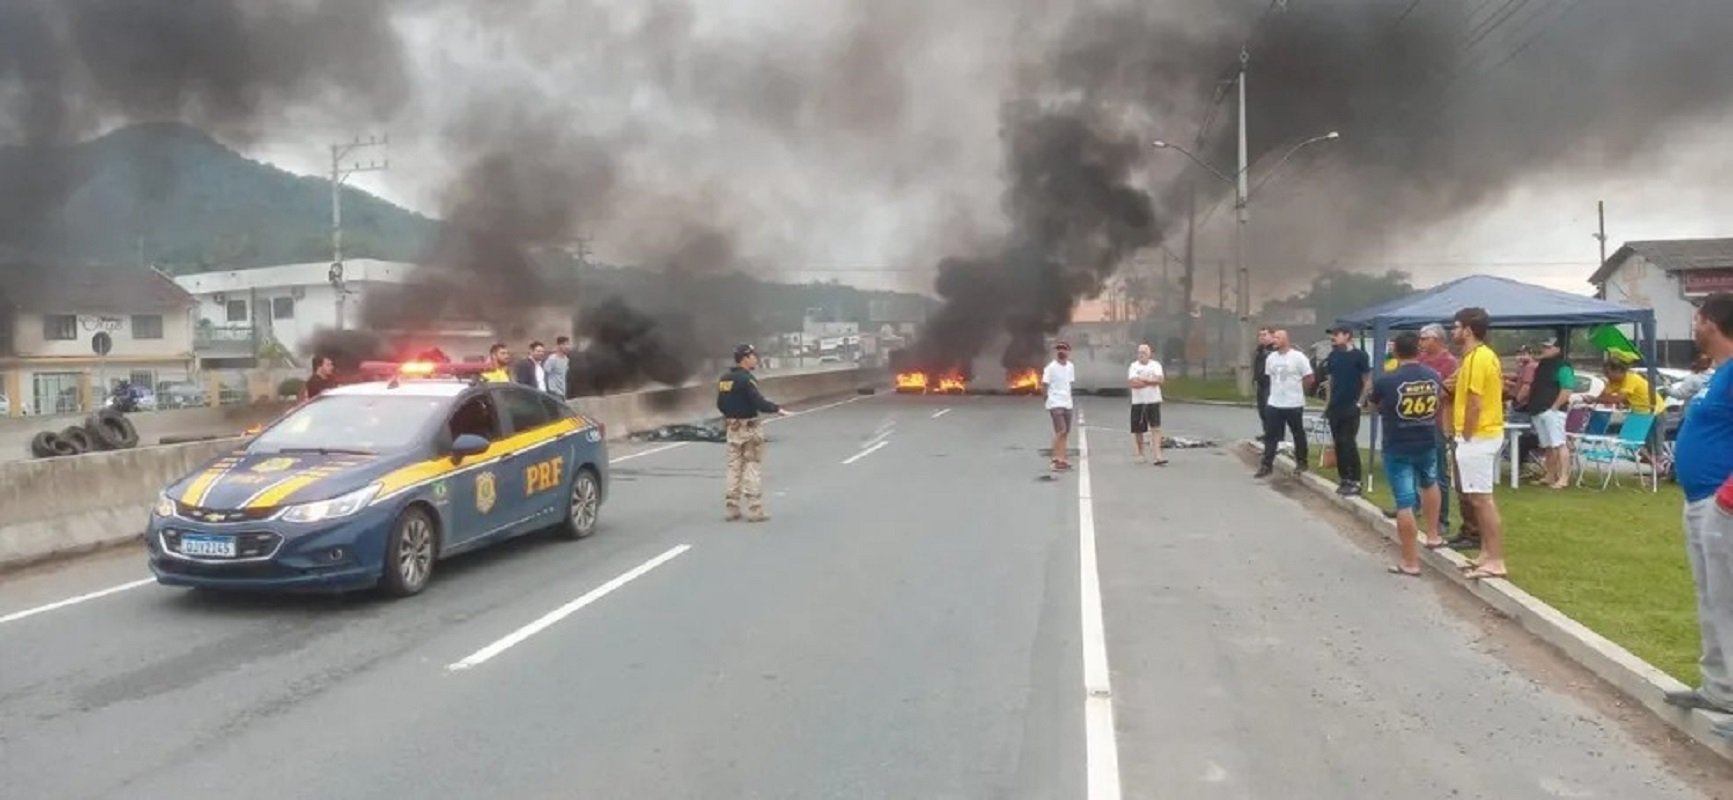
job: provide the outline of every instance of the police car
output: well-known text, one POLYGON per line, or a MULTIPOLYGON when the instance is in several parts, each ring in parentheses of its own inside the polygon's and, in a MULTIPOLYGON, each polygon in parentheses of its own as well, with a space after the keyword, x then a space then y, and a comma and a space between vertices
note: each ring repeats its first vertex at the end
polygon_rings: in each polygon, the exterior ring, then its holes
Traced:
POLYGON ((147 530, 150 566, 160 584, 221 589, 339 591, 375 587, 392 596, 415 595, 427 585, 441 559, 527 533, 551 529, 566 538, 583 538, 594 532, 608 485, 605 424, 582 416, 556 398, 517 384, 479 381, 477 365, 364 364, 365 371, 391 373, 389 378, 333 388, 293 409, 241 445, 168 486, 153 507, 147 530))

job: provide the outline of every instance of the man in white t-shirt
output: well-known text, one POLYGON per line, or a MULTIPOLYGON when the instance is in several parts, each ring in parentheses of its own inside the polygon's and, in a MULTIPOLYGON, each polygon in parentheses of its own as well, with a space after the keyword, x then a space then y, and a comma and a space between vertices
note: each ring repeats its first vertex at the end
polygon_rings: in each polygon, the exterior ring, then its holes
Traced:
POLYGON ((1265 417, 1264 450, 1261 463, 1255 478, 1267 477, 1272 471, 1276 452, 1285 428, 1293 435, 1296 472, 1304 472, 1307 467, 1308 447, 1303 425, 1303 415, 1307 395, 1314 381, 1314 370, 1306 354, 1292 347, 1286 330, 1277 330, 1272 335, 1273 351, 1266 357, 1265 368, 1270 386, 1265 417))
POLYGON ((1160 466, 1168 463, 1162 453, 1161 414, 1162 393, 1161 386, 1164 381, 1163 369, 1160 363, 1152 358, 1151 345, 1141 343, 1137 350, 1137 360, 1130 365, 1128 373, 1131 401, 1131 431, 1136 444, 1137 460, 1142 463, 1145 451, 1145 434, 1149 434, 1152 441, 1153 464, 1160 466))
POLYGON ((1051 467, 1055 470, 1066 470, 1071 468, 1068 458, 1068 441, 1073 422, 1072 386, 1075 381, 1075 365, 1070 360, 1070 345, 1060 340, 1055 347, 1055 359, 1045 367, 1041 381, 1046 393, 1046 407, 1050 415, 1054 432, 1051 467))

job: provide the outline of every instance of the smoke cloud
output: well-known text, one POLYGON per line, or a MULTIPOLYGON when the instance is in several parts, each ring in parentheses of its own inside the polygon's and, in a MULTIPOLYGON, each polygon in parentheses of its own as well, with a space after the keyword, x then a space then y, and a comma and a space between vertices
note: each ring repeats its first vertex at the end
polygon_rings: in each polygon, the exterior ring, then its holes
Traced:
MULTIPOLYGON (((183 121, 232 139, 251 141, 286 111, 314 100, 383 119, 404 102, 408 86, 388 4, 324 0, 299 0, 289 3, 239 3, 228 0, 137 0, 121 4, 93 0, 10 0, 0 4, 0 141, 46 148, 66 144, 110 124, 132 121, 183 121)), ((0 193, 0 239, 28 252, 54 230, 53 214, 82 177, 78 165, 47 150, 38 158, 21 158, 8 165, 7 191, 0 193)), ((168 174, 148 168, 167 161, 144 153, 138 178, 147 196, 165 193, 168 174)))
MULTIPOLYGON (((930 359, 959 366, 1006 340, 1005 366, 1039 361, 1043 341, 1130 258, 1177 232, 1189 185, 1217 198, 1228 188, 1149 140, 1182 142, 1219 167, 1233 163, 1232 103, 1211 104, 1247 47, 1255 217, 1252 264, 1256 286, 1305 279, 1308 265, 1380 247, 1494 201, 1525 182, 1558 174, 1605 175, 1649 156, 1665 129, 1709 119, 1733 106, 1733 17, 1719 0, 1503 0, 1474 4, 1372 0, 1087 1, 758 0, 716 5, 687 0, 541 0, 480 4, 452 0, 231 2, 227 0, 17 0, 0 5, 0 140, 59 145, 120 122, 177 119, 245 143, 289 119, 393 130, 393 178, 419 184, 443 221, 425 282, 369 303, 369 328, 388 329, 478 316, 513 337, 551 309, 585 342, 591 390, 686 379, 700 356, 761 333, 736 270, 768 277, 812 263, 933 264, 942 305, 919 349, 930 359), (621 297, 600 296, 559 252, 582 237, 607 261, 656 269, 659 279, 621 297), (1295 142, 1331 129, 1343 139, 1303 151, 1266 187, 1260 182, 1295 142)), ((0 242, 24 250, 54 231, 52 211, 80 177, 77 166, 42 157, 11 170, 0 198, 0 242)))

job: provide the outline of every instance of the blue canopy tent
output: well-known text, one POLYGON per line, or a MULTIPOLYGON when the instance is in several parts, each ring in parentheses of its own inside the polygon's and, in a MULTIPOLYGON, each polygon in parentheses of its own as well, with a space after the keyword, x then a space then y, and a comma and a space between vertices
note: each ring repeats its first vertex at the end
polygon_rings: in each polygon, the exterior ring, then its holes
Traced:
MULTIPOLYGON (((1342 316, 1337 325, 1373 334, 1373 361, 1381 372, 1384 351, 1392 331, 1417 329, 1432 322, 1447 325, 1462 308, 1477 307, 1485 309, 1491 319, 1491 327, 1498 329, 1568 329, 1610 324, 1633 324, 1639 328, 1639 342, 1651 387, 1659 386, 1656 370, 1656 324, 1653 310, 1628 306, 1493 276, 1473 275, 1342 316)), ((1371 430, 1374 455, 1378 445, 1378 418, 1373 416, 1371 430)))

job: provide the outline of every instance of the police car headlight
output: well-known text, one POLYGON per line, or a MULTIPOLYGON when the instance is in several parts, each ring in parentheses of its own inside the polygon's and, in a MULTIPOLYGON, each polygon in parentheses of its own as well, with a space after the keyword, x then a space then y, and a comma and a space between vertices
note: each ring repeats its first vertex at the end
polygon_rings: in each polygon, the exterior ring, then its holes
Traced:
POLYGON ((279 517, 286 521, 301 523, 310 523, 348 516, 356 513, 372 501, 379 491, 380 484, 373 484, 359 490, 331 499, 288 506, 279 517))
POLYGON ((153 515, 160 517, 171 517, 176 516, 178 509, 176 502, 165 493, 160 495, 153 508, 153 515))

